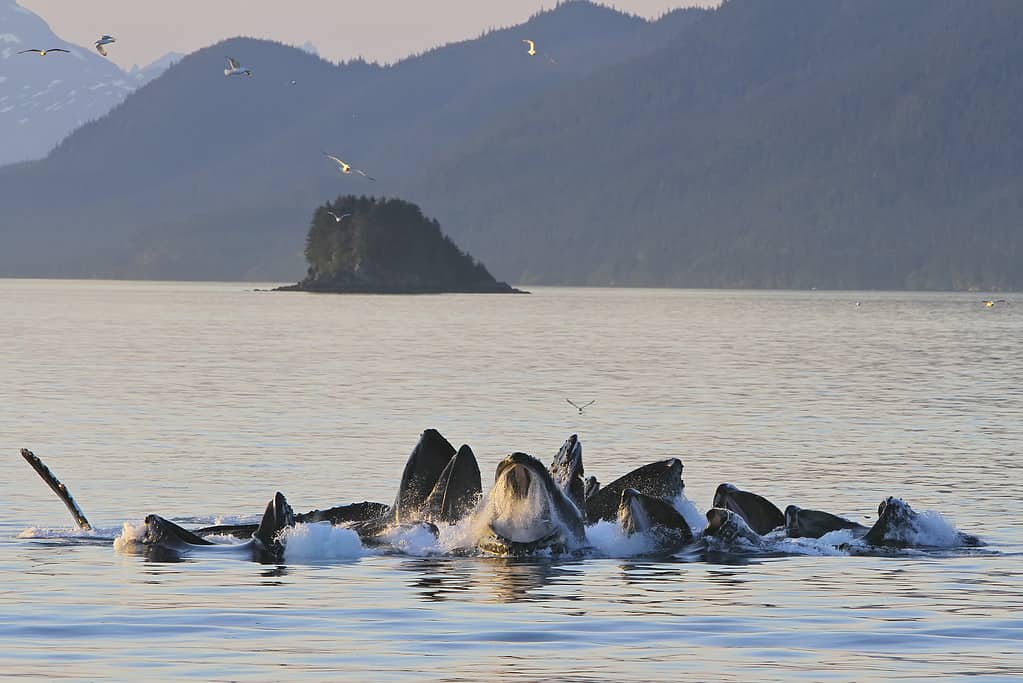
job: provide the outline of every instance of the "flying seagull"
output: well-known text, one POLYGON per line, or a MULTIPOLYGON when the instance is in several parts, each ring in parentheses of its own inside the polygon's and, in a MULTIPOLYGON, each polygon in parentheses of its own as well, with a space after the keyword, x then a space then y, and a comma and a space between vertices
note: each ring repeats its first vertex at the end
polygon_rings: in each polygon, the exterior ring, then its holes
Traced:
POLYGON ((334 218, 336 223, 340 223, 343 219, 352 215, 351 213, 342 213, 340 216, 331 211, 328 210, 327 213, 334 218))
POLYGON ((1005 299, 998 299, 994 300, 985 300, 982 302, 986 308, 993 308, 997 304, 1001 303, 1008 304, 1009 302, 1005 299))
POLYGON ((527 52, 528 55, 533 56, 537 55, 535 48, 535 42, 531 40, 527 39, 523 39, 522 42, 529 45, 529 49, 527 52))
POLYGON ((29 49, 23 50, 18 52, 18 54, 22 54, 30 52, 36 53, 42 56, 52 52, 63 53, 69 53, 70 51, 65 49, 57 48, 52 48, 50 49, 29 49))
POLYGON ((579 414, 583 414, 583 409, 595 403, 595 400, 591 400, 591 401, 581 406, 568 399, 566 399, 567 402, 578 410, 579 414))
POLYGON ((371 181, 375 181, 375 179, 363 171, 354 167, 337 157, 324 152, 324 155, 336 163, 343 174, 350 174, 354 172, 361 175, 371 181))
POLYGON ((104 34, 100 39, 95 42, 95 47, 98 52, 104 57, 109 56, 104 46, 112 43, 117 42, 115 38, 109 35, 104 34))
POLYGON ((226 57, 228 68, 224 69, 224 76, 233 76, 240 75, 251 76, 252 74, 251 70, 242 68, 238 60, 231 57, 226 57))

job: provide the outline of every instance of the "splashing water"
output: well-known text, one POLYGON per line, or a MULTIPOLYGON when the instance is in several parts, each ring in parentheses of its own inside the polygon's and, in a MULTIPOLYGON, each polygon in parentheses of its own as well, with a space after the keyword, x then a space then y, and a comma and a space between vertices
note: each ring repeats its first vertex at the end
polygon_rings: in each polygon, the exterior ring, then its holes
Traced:
POLYGON ((114 539, 114 551, 129 554, 133 554, 137 552, 138 548, 141 544, 146 531, 146 526, 144 522, 140 523, 134 523, 126 521, 123 525, 121 533, 114 539))
POLYGON ((285 546, 285 560, 289 562, 308 563, 355 559, 367 554, 356 532, 345 527, 333 526, 328 522, 318 522, 316 523, 300 523, 283 531, 280 537, 285 546))
POLYGON ((638 533, 627 536, 616 522, 600 521, 586 528, 586 534, 587 540, 597 554, 607 557, 623 558, 649 554, 655 549, 655 544, 652 538, 646 533, 638 533))

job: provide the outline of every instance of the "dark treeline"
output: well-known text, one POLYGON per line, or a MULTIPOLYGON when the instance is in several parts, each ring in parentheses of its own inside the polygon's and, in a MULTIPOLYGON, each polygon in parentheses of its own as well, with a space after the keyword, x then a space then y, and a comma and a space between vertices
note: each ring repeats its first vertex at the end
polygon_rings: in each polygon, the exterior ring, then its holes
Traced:
POLYGON ((293 288, 309 291, 405 293, 438 292, 497 292, 514 291, 507 285, 496 281, 482 264, 458 248, 450 238, 443 234, 437 221, 424 216, 418 206, 402 200, 348 195, 318 208, 314 214, 306 240, 305 255, 309 266, 306 279, 293 288))

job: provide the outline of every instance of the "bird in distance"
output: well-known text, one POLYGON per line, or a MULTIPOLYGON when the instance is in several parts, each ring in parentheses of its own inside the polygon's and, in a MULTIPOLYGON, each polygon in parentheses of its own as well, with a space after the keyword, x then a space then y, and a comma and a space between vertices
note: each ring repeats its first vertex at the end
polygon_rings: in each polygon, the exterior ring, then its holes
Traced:
POLYGON ((577 409, 579 414, 583 414, 583 409, 595 403, 595 400, 591 400, 591 401, 581 406, 568 399, 565 400, 576 409, 577 409))
POLYGON ((30 52, 39 54, 41 56, 45 56, 50 53, 69 53, 70 51, 65 49, 57 48, 53 48, 49 49, 28 49, 17 52, 20 54, 28 53, 30 52))
POLYGON ((235 59, 231 57, 226 57, 228 68, 224 68, 224 76, 233 76, 240 75, 251 76, 252 74, 251 70, 241 67, 240 63, 235 59))
POLYGON ((98 52, 104 57, 109 56, 104 46, 112 43, 117 42, 115 38, 109 35, 104 34, 100 39, 95 42, 95 47, 98 52))
POLYGON ((325 152, 324 155, 336 163, 340 171, 344 174, 356 173, 366 178, 371 181, 375 181, 375 178, 371 177, 365 172, 357 168, 355 168, 341 159, 325 152))

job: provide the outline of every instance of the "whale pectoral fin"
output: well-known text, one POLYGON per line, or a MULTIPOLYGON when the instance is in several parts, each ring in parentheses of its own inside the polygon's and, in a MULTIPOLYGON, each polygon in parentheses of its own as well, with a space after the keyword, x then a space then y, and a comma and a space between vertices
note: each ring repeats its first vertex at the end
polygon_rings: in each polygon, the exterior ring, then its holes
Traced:
POLYGON ((83 530, 90 531, 92 527, 66 487, 32 451, 22 448, 20 452, 22 456, 35 470, 47 484, 58 496, 71 513, 78 527, 83 530))
POLYGON ((293 511, 282 492, 277 492, 272 500, 268 503, 261 522, 252 538, 260 542, 265 550, 274 558, 279 559, 283 556, 283 546, 279 539, 280 533, 286 528, 294 526, 295 522, 293 511))

